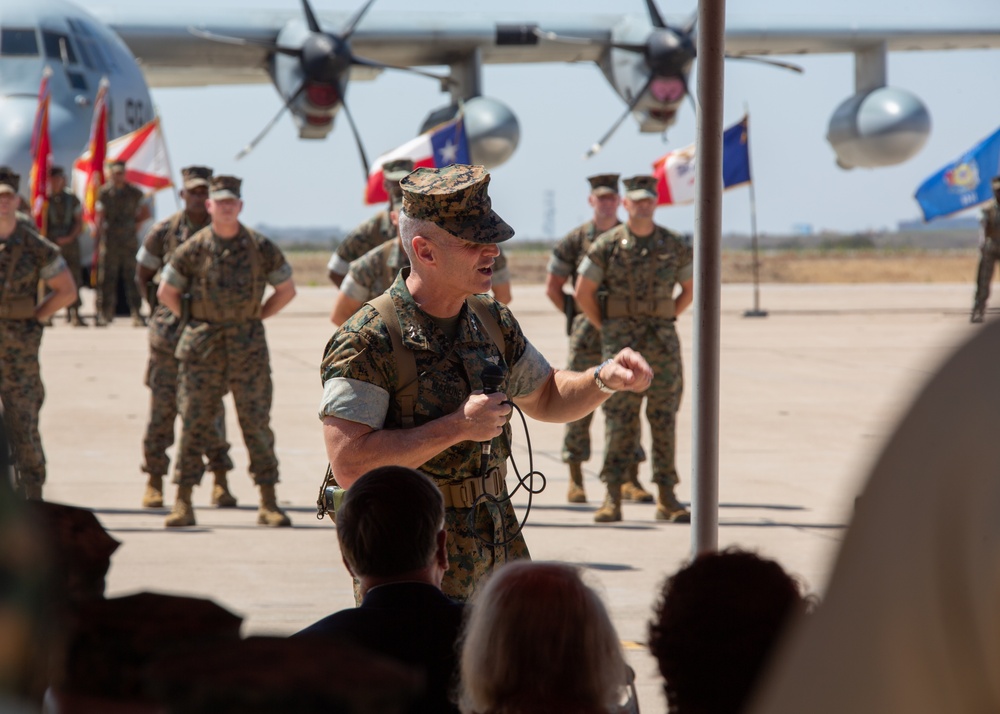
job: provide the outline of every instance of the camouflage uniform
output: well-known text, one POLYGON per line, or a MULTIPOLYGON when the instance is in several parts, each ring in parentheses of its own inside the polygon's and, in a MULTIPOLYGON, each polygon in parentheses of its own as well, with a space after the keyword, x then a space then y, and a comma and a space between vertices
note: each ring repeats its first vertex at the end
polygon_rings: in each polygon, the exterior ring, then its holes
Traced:
MULTIPOLYGON (((179 363, 174 353, 180 337, 181 320, 164 305, 157 305, 150 318, 149 325, 150 354, 144 383, 151 389, 150 418, 143 441, 144 462, 141 470, 153 476, 161 476, 167 474, 169 463, 166 451, 174 442, 174 423, 178 413, 177 398, 179 363)), ((192 223, 186 211, 181 211, 151 227, 145 238, 136 258, 139 264, 155 272, 168 263, 176 249, 190 237, 209 224, 207 215, 205 223, 197 225, 192 223)), ((212 425, 204 433, 208 469, 213 472, 228 472, 234 468, 229 455, 229 445, 226 440, 224 407, 220 396, 213 409, 209 407, 204 422, 212 425)))
POLYGON ((973 321, 981 321, 990 292, 990 285, 993 277, 995 265, 1000 258, 1000 203, 996 199, 983 211, 981 222, 983 233, 983 242, 981 246, 981 258, 978 266, 976 291, 973 310, 973 321))
MULTIPOLYGON (((533 392, 549 374, 549 365, 527 340, 508 308, 490 299, 488 308, 503 332, 506 353, 502 356, 468 305, 460 313, 458 331, 453 342, 448 340, 438 325, 416 305, 405 283, 405 269, 389 289, 400 324, 404 326, 404 346, 413 351, 420 377, 413 419, 417 426, 454 412, 472 392, 482 388, 481 375, 485 362, 502 365, 506 376, 501 390, 512 399, 533 392)), ((366 424, 376 429, 401 427, 401 413, 393 398, 398 386, 394 353, 384 321, 375 309, 367 304, 357 311, 328 342, 321 370, 325 391, 319 417, 332 416, 366 424)), ((499 504, 485 503, 476 507, 474 527, 469 524, 471 508, 446 508, 449 565, 441 588, 447 596, 464 601, 472 596, 479 580, 504 562, 504 550, 482 543, 476 533, 490 541, 501 542, 504 526, 508 534, 517 531, 517 518, 504 490, 499 504)), ((459 483, 478 473, 481 449, 478 443, 462 442, 448 449, 419 467, 440 486, 459 483)), ((492 445, 495 463, 505 463, 509 453, 509 424, 492 445)), ((506 555, 510 560, 530 557, 523 536, 519 533, 507 547, 506 555)))
MULTIPOLYGON (((54 243, 70 233, 81 211, 81 204, 78 198, 69 190, 64 190, 49 196, 46 227, 47 231, 47 237, 54 243)), ((82 264, 79 238, 67 244, 58 246, 77 286, 77 300, 69 307, 76 310, 82 305, 79 296, 79 287, 82 275, 82 264)))
POLYGON ((134 281, 136 264, 137 236, 136 216, 143 198, 142 192, 135 186, 127 183, 120 189, 108 182, 100 190, 98 200, 103 219, 99 249, 97 304, 97 314, 109 321, 115 314, 116 288, 119 277, 125 281, 126 296, 129 309, 134 316, 139 314, 140 300, 134 281))
MULTIPOLYGON (((593 221, 589 221, 570 232, 556 244, 547 267, 548 273, 567 278, 571 285, 575 284, 579 266, 597 236, 597 228, 593 221)), ((573 318, 566 369, 578 372, 601 362, 601 332, 581 313, 573 318)), ((594 416, 590 413, 581 419, 567 424, 562 450, 562 462, 586 462, 591 456, 590 426, 594 416)))
POLYGON ((220 239, 210 227, 198 232, 176 249, 161 278, 182 293, 191 293, 191 318, 181 333, 175 354, 179 362, 178 405, 183 423, 173 482, 187 486, 199 484, 205 469, 202 456, 210 446, 208 434, 216 433, 217 404, 227 392, 232 391, 243 437, 249 453, 251 475, 258 486, 278 483, 278 464, 274 451, 274 435, 269 425, 272 394, 269 355, 260 311, 266 284, 277 285, 291 279, 291 268, 278 247, 265 237, 250 231, 241 225, 237 237, 220 239))
POLYGON ((674 318, 665 316, 664 305, 672 316, 674 285, 692 279, 692 250, 683 243, 679 235, 659 226, 648 236, 639 239, 623 224, 599 236, 580 267, 580 274, 593 281, 607 293, 607 311, 602 320, 601 332, 603 357, 608 360, 624 347, 630 347, 643 355, 652 367, 655 377, 646 393, 616 392, 604 405, 606 417, 606 454, 600 477, 610 486, 620 484, 634 461, 634 446, 641 434, 639 414, 643 398, 647 398, 646 413, 653 439, 653 483, 671 487, 678 481, 675 465, 675 416, 680 404, 683 382, 679 341, 674 326, 674 318))
MULTIPOLYGON (((357 302, 364 302, 384 292, 390 287, 401 269, 409 266, 409 260, 399 240, 393 240, 376 247, 351 263, 348 273, 339 290, 357 302)), ((510 282, 510 275, 505 256, 501 253, 494 262, 493 284, 506 284, 510 282)))
POLYGON ((40 488, 46 479, 46 466, 38 426, 39 412, 45 397, 38 360, 43 328, 33 315, 39 281, 49 280, 67 268, 57 246, 41 236, 24 222, 18 221, 15 230, 8 238, 0 240, 0 327, 0 400, 3 406, 4 423, 21 484, 35 484, 40 488))
POLYGON ((399 233, 390 218, 390 209, 387 207, 351 231, 339 245, 329 260, 327 267, 328 271, 343 275, 347 275, 351 263, 364 255, 371 250, 397 237, 399 233))

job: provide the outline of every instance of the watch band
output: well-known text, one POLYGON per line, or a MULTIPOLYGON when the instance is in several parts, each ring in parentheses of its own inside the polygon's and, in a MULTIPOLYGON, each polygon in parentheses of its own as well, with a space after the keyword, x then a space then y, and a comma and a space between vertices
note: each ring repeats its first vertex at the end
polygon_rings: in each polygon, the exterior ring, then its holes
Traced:
POLYGON ((609 394, 614 394, 617 390, 611 388, 604 383, 600 376, 601 369, 614 361, 611 359, 607 359, 595 368, 594 373, 594 380, 597 387, 603 392, 609 394))

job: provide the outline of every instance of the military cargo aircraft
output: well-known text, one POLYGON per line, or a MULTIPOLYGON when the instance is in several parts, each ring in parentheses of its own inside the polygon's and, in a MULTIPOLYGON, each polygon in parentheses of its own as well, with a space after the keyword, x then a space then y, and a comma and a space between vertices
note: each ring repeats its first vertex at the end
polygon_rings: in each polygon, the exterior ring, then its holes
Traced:
MULTIPOLYGON (((133 130, 153 117, 149 88, 271 82, 303 139, 327 137, 341 109, 351 125, 348 94, 350 80, 371 79, 388 70, 412 71, 447 89, 452 101, 429 115, 414 132, 451 117, 463 106, 473 160, 494 168, 509 159, 520 138, 517 117, 505 103, 482 94, 481 67, 488 63, 594 62, 626 105, 622 117, 590 151, 597 150, 630 113, 641 132, 663 132, 672 125, 689 96, 688 78, 697 52, 697 29, 691 19, 667 21, 652 0, 628 14, 589 15, 533 13, 529 16, 486 11, 379 13, 371 0, 347 13, 316 12, 307 0, 299 4, 275 2, 275 9, 247 9, 237 14, 207 3, 182 9, 172 3, 137 3, 88 11, 68 0, 0 1, 0 76, 2 83, 0 160, 27 174, 29 137, 42 68, 53 65, 51 127, 55 162, 69 165, 86 144, 93 99, 101 76, 110 78, 110 139, 133 130), (445 67, 441 74, 419 68, 445 67)), ((897 27, 872 28, 731 23, 726 35, 727 56, 797 70, 796 66, 766 58, 767 54, 852 53, 855 58, 855 93, 839 105, 830 120, 827 138, 843 168, 889 166, 906 160, 920 149, 930 132, 929 111, 916 94, 886 85, 886 58, 889 51, 1000 47, 1000 21, 991 27, 906 28, 902 20, 897 27)), ((352 125, 359 149, 363 141, 352 125)))

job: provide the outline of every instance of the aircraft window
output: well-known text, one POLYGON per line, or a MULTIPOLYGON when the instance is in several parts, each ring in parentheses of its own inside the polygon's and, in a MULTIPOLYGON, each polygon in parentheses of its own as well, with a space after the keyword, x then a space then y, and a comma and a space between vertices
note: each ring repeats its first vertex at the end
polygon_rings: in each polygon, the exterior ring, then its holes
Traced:
POLYGON ((46 57, 53 59, 58 59, 62 60, 67 64, 76 64, 77 60, 72 46, 67 35, 50 31, 43 30, 42 34, 46 57))
POLYGON ((71 87, 78 90, 85 91, 87 90, 87 83, 85 78, 81 73, 72 71, 67 71, 67 76, 71 87))
POLYGON ((0 54, 7 56, 37 56, 39 53, 36 33, 34 29, 2 28, 0 32, 0 54))

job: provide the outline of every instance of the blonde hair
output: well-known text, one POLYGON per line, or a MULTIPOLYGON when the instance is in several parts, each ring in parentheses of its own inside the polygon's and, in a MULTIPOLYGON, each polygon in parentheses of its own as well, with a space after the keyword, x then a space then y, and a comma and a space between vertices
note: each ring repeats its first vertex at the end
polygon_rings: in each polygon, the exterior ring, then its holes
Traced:
POLYGON ((461 647, 459 705, 463 714, 519 714, 560 711, 596 713, 614 711, 627 676, 627 668, 619 639, 605 607, 596 593, 582 581, 578 569, 562 563, 518 561, 501 567, 478 593, 466 624, 461 647))

